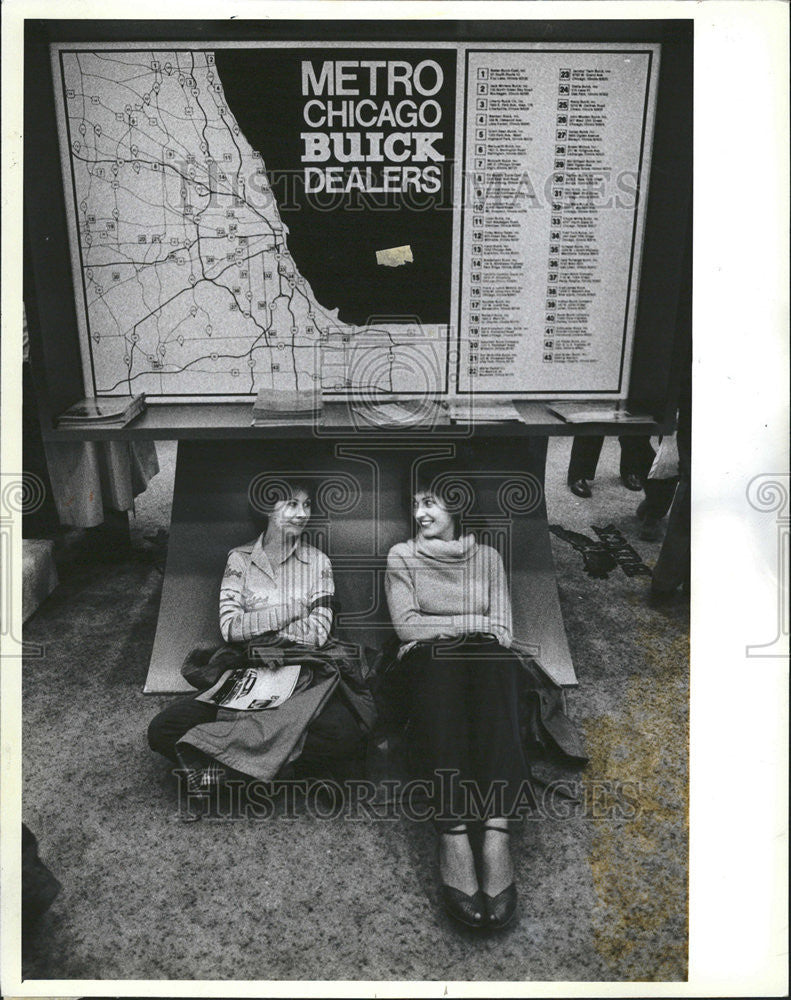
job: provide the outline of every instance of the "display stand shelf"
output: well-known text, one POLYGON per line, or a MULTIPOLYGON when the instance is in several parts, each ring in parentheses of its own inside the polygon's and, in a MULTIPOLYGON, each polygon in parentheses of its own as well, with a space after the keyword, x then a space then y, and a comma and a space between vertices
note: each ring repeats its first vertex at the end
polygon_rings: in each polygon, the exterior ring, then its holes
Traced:
MULTIPOLYGON (((96 427, 42 428, 42 436, 49 441, 112 440, 179 440, 299 438, 315 434, 310 426, 285 426, 253 427, 251 423, 252 403, 240 403, 199 403, 152 404, 137 418, 123 427, 96 427)), ((546 436, 604 435, 649 434, 662 433, 663 426, 649 418, 643 423, 616 424, 604 421, 598 423, 578 424, 567 423, 550 412, 545 403, 516 401, 514 405, 526 422, 479 423, 471 430, 474 435, 494 438, 531 435, 546 436)), ((371 426, 344 402, 325 403, 323 423, 314 430, 317 437, 330 437, 336 434, 359 434, 364 438, 380 435, 404 435, 404 429, 388 430, 371 426)), ((462 425, 451 425, 457 432, 462 425)))

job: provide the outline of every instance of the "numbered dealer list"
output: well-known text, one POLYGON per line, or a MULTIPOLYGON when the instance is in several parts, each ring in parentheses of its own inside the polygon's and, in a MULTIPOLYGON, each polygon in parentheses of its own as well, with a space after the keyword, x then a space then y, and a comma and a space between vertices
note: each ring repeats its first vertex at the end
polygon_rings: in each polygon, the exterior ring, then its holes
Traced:
POLYGON ((577 50, 470 50, 467 54, 464 203, 460 285, 458 391, 491 393, 550 392, 621 393, 628 364, 639 265, 642 207, 648 180, 643 168, 649 160, 649 89, 655 52, 626 49, 610 52, 577 50))

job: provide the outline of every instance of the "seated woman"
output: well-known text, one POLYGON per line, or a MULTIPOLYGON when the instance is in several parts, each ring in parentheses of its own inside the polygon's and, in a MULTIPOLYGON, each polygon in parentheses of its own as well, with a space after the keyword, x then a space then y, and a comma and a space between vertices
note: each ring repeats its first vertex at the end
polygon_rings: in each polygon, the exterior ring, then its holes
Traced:
MULTIPOLYGON (((221 634, 228 646, 215 653, 208 666, 225 656, 230 664, 253 662, 267 650, 298 644, 299 660, 306 650, 320 650, 328 645, 333 622, 332 598, 335 590, 329 557, 306 541, 303 534, 311 514, 310 490, 295 480, 286 484, 283 498, 272 504, 264 532, 256 539, 230 551, 220 587, 219 620, 221 634)), ((149 725, 148 736, 150 747, 186 769, 192 791, 205 790, 230 770, 254 777, 271 777, 273 752, 278 750, 278 740, 272 738, 272 713, 280 713, 279 722, 287 717, 290 729, 279 746, 289 762, 294 758, 288 739, 295 739, 294 724, 307 723, 306 731, 298 733, 296 744, 301 761, 319 765, 328 761, 353 759, 363 754, 365 743, 363 728, 349 705, 337 689, 323 702, 317 716, 309 717, 316 700, 303 699, 302 709, 286 701, 278 707, 261 710, 268 716, 268 762, 256 761, 255 730, 246 726, 245 745, 234 747, 233 766, 229 766, 227 753, 217 754, 225 768, 212 767, 212 755, 182 740, 191 731, 217 721, 219 708, 194 696, 183 698, 164 709, 149 725)), ((312 682, 311 671, 303 667, 292 700, 312 682)), ((214 745, 193 738, 199 746, 214 745)), ((236 713, 261 716, 261 711, 236 713)))
POLYGON ((450 490, 440 488, 441 479, 422 479, 411 500, 417 532, 413 539, 393 546, 388 554, 386 591, 392 623, 402 644, 398 653, 408 700, 410 755, 420 777, 429 783, 439 840, 442 900, 449 915, 471 926, 503 927, 514 916, 517 896, 509 847, 509 819, 535 802, 529 782, 529 772, 520 739, 517 711, 518 658, 511 651, 511 605, 503 564, 498 552, 468 534, 460 538, 460 518, 454 513, 450 490), (482 821, 481 879, 479 883, 468 830, 469 823, 482 821))

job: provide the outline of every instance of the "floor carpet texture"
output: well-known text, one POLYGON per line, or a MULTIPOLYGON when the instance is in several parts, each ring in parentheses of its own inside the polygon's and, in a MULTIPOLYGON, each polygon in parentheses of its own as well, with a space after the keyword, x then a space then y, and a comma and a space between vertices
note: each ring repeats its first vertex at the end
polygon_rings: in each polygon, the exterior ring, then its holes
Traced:
MULTIPOLYGON (((176 446, 158 444, 162 471, 138 502, 130 552, 116 562, 71 562, 58 587, 27 624, 25 639, 43 647, 43 655, 26 660, 23 681, 23 818, 38 839, 40 856, 62 885, 60 895, 24 943, 23 976, 28 979, 639 981, 684 980, 687 968, 688 722, 688 607, 683 598, 656 609, 648 603, 650 576, 618 564, 604 580, 586 574, 581 551, 561 536, 552 537, 564 620, 580 685, 568 695, 569 713, 582 731, 591 763, 569 784, 549 787, 541 808, 516 830, 514 849, 521 906, 514 924, 488 936, 456 927, 439 909, 434 835, 429 827, 399 815, 389 819, 321 817, 303 805, 278 805, 273 815, 183 821, 169 764, 148 750, 146 724, 171 699, 142 694, 157 618, 176 446)), ((597 540, 594 527, 613 525, 647 568, 655 563, 661 543, 640 541, 636 508, 643 495, 626 491, 617 476, 618 444, 607 439, 590 499, 578 499, 565 485, 570 439, 550 439, 546 491, 550 523, 597 540)))

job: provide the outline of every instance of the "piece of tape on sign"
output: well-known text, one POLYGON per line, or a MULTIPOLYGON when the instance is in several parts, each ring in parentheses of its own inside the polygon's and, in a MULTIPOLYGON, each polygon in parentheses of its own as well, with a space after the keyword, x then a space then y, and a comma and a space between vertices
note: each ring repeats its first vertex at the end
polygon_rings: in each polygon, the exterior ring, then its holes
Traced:
POLYGON ((405 264, 413 262, 413 257, 410 245, 405 245, 376 251, 376 259, 378 265, 393 267, 401 266, 405 264))

